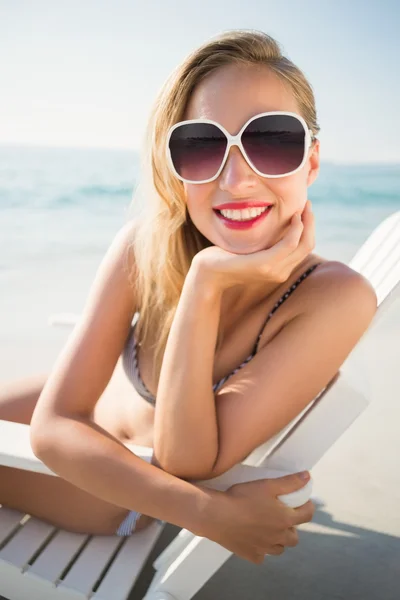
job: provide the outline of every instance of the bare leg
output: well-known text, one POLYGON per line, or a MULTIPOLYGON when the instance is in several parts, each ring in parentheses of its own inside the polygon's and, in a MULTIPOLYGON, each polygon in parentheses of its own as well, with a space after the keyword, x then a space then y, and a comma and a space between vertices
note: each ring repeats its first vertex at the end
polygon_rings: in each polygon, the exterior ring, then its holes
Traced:
POLYGON ((55 526, 73 532, 104 535, 112 535, 129 512, 126 509, 112 505, 96 497, 91 495, 61 478, 7 467, 0 466, 0 501, 3 506, 15 509, 38 518, 55 526))
MULTIPOLYGON (((61 478, 8 467, 0 466, 0 505, 6 506, 37 517, 58 527, 75 532, 107 535, 113 534, 127 514, 128 510, 108 503, 92 495, 61 478)), ((45 383, 47 377, 42 375, 0 384, 0 419, 29 424, 37 401, 45 383)))
POLYGON ((27 424, 30 424, 33 412, 41 392, 47 379, 47 375, 42 374, 29 377, 23 379, 0 383, 0 419, 27 424))

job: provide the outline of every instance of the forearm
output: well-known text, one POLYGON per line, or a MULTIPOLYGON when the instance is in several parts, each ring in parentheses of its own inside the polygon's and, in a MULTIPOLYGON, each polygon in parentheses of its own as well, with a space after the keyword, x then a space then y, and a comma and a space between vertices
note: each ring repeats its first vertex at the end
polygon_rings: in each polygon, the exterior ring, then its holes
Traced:
POLYGON ((136 456, 121 443, 95 424, 82 418, 54 417, 46 423, 42 422, 31 435, 31 441, 34 452, 51 470, 78 487, 112 504, 140 512, 190 530, 195 534, 204 536, 214 518, 214 510, 217 510, 217 493, 182 480, 166 472, 136 456))
POLYGON ((157 400, 154 427, 154 453, 162 468, 180 477, 195 479, 204 478, 210 471, 215 461, 218 451, 218 433, 214 395, 212 387, 212 377, 216 342, 220 315, 221 293, 207 286, 196 270, 190 270, 185 282, 166 345, 157 393, 157 400))

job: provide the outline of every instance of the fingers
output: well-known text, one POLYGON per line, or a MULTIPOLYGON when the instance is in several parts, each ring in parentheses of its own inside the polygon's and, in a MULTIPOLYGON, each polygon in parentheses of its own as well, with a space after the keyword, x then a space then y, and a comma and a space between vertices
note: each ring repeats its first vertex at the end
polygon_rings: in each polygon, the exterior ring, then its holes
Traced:
POLYGON ((314 215, 312 211, 311 203, 308 199, 302 213, 294 218, 293 226, 290 228, 289 233, 288 247, 293 249, 291 258, 294 258, 294 253, 299 260, 301 260, 315 247, 315 224, 314 215))
POLYGON ((287 547, 294 547, 298 545, 299 541, 298 533, 295 527, 290 527, 285 531, 284 536, 282 542, 283 545, 287 547))
POLYGON ((280 265, 284 259, 290 257, 297 250, 303 233, 304 225, 301 217, 299 213, 296 213, 292 218, 289 229, 282 239, 270 250, 275 250, 276 259, 279 261, 280 265))
POLYGON ((303 228, 301 238, 299 244, 306 253, 307 255, 315 246, 315 221, 314 214, 312 211, 312 206, 310 201, 308 200, 305 206, 305 208, 302 214, 303 228))
POLYGON ((315 246, 315 221, 311 206, 311 202, 308 200, 303 211, 300 216, 294 219, 293 225, 289 230, 289 234, 281 241, 286 242, 286 246, 283 246, 283 251, 286 251, 286 257, 282 257, 281 262, 281 267, 284 273, 286 269, 290 272, 308 256, 315 246))
POLYGON ((298 533, 295 527, 290 527, 285 530, 275 544, 267 545, 262 548, 258 548, 257 551, 253 550, 247 554, 241 554, 241 557, 246 559, 256 564, 262 564, 266 555, 282 555, 287 547, 294 547, 298 545, 299 541, 298 533))
POLYGON ((280 555, 284 553, 286 547, 294 547, 298 545, 299 541, 298 533, 295 527, 289 527, 283 534, 280 540, 280 543, 277 543, 270 546, 266 547, 262 554, 261 551, 255 555, 252 562, 258 564, 262 563, 265 555, 280 555))
POLYGON ((299 507, 294 509, 289 509, 292 511, 291 520, 292 525, 298 525, 302 523, 308 522, 312 520, 315 510, 315 506, 310 499, 308 502, 303 505, 299 507))
POLYGON ((275 256, 282 271, 299 263, 308 255, 315 246, 315 226, 314 217, 311 206, 311 202, 308 200, 302 213, 296 213, 292 218, 291 225, 286 234, 273 248, 275 252, 275 256))
POLYGON ((275 555, 282 555, 285 550, 284 546, 280 544, 277 544, 268 549, 268 553, 267 551, 266 554, 275 555))

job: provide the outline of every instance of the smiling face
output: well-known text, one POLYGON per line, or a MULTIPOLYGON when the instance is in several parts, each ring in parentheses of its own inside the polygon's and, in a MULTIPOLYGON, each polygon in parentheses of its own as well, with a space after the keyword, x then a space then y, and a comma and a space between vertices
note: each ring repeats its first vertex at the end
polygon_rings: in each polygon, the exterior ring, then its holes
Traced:
MULTIPOLYGON (((294 174, 278 178, 266 178, 257 174, 246 161, 236 145, 231 148, 224 167, 218 178, 210 183, 197 184, 183 183, 189 215, 195 226, 211 243, 233 253, 244 254, 255 252, 272 247, 283 237, 295 212, 303 209, 307 199, 307 189, 317 177, 319 166, 319 142, 315 141, 308 151, 307 160, 301 169, 294 174), (256 223, 254 227, 243 229, 233 229, 227 226, 213 208, 222 204, 243 202, 255 200, 274 205, 267 216, 256 223)), ((220 68, 209 75, 197 86, 193 92, 182 120, 204 118, 213 120, 220 124, 232 135, 236 135, 247 121, 256 114, 271 111, 286 111, 300 114, 300 110, 290 89, 267 67, 229 65, 220 68)))

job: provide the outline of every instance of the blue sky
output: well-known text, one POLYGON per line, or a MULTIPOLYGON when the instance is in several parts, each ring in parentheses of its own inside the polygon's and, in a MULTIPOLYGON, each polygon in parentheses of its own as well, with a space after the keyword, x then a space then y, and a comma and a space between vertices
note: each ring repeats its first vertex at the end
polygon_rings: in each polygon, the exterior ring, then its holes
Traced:
POLYGON ((398 30, 400 22, 400 3, 396 0, 285 0, 281 2, 265 0, 84 0, 55 1, 51 0, 0 0, 0 143, 20 143, 56 146, 88 146, 138 148, 150 107, 158 90, 173 68, 194 48, 221 31, 236 28, 252 28, 264 30, 280 42, 284 51, 306 74, 314 88, 321 129, 322 159, 340 162, 400 162, 400 77, 399 73, 400 45, 398 30))

